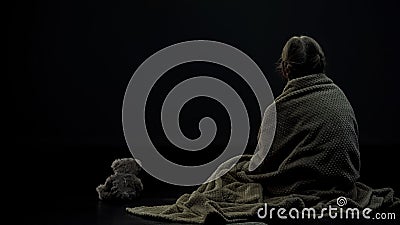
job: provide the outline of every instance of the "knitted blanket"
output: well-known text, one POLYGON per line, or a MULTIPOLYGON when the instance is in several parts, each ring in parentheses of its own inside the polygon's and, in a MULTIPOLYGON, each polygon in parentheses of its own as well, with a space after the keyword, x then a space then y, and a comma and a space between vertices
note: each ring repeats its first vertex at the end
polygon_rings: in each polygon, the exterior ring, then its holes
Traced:
MULTIPOLYGON (((275 99, 277 125, 272 145, 263 163, 255 170, 250 172, 248 169, 251 156, 243 156, 236 166, 223 176, 211 182, 201 185, 194 193, 182 195, 173 205, 127 208, 128 212, 137 215, 178 222, 203 223, 210 221, 214 224, 257 220, 257 211, 267 203, 269 207, 281 207, 286 209, 311 207, 317 209, 330 206, 337 206, 337 198, 341 196, 346 197, 347 203, 344 207, 364 208, 368 207, 374 210, 384 209, 389 211, 398 210, 400 205, 400 199, 393 196, 393 190, 389 188, 375 190, 357 181, 359 177, 360 161, 357 124, 353 110, 342 90, 323 74, 314 74, 289 81, 284 89, 282 94, 275 99)), ((266 109, 260 131, 258 148, 262 147, 263 136, 268 134, 268 120, 269 108, 266 109)))

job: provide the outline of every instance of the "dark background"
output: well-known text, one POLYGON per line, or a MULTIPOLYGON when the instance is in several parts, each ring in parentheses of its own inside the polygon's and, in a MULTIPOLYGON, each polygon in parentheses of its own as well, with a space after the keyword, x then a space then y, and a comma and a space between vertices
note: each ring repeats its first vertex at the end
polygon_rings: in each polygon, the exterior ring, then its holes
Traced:
MULTIPOLYGON (((111 173, 109 167, 114 158, 130 156, 123 134, 121 119, 122 102, 126 86, 137 67, 150 55, 163 48, 182 41, 204 39, 224 42, 242 50, 254 60, 265 74, 276 97, 282 90, 285 83, 274 68, 284 44, 292 35, 308 35, 314 37, 324 49, 328 62, 327 74, 343 89, 353 106, 359 122, 362 163, 361 180, 374 187, 392 186, 399 194, 400 186, 396 172, 399 168, 397 154, 400 144, 399 121, 400 110, 398 97, 399 77, 399 38, 398 1, 178 1, 17 1, 6 8, 7 38, 7 66, 6 79, 3 85, 7 90, 5 97, 10 106, 3 109, 7 114, 5 121, 7 151, 17 155, 24 174, 11 188, 29 201, 40 213, 25 214, 24 218, 32 224, 32 218, 40 219, 42 223, 90 223, 102 213, 94 188, 111 173), (60 207, 68 200, 68 207, 60 207), (71 202, 77 203, 73 208, 71 202)), ((221 131, 213 144, 214 153, 204 154, 200 157, 187 157, 190 164, 195 164, 218 152, 227 142, 225 128, 229 122, 226 118, 226 113, 220 105, 201 99, 190 103, 182 114, 181 127, 190 138, 198 136, 197 120, 205 115, 213 115, 221 131)), ((223 77, 232 77, 230 83, 237 84, 231 71, 205 63, 195 63, 191 65, 182 65, 166 73, 172 79, 165 79, 158 86, 160 92, 168 91, 175 78, 199 71, 209 74, 219 74, 223 77)), ((142 173, 148 197, 169 189, 178 195, 178 187, 162 183, 142 173), (157 189, 150 189, 155 184, 159 185, 157 189)), ((247 151, 253 148, 260 119, 250 93, 244 93, 243 98, 247 99, 252 121, 251 137, 247 151)), ((167 149, 165 154, 178 162, 182 153, 170 151, 157 130, 152 130, 154 140, 167 149)), ((16 201, 17 207, 26 207, 28 203, 16 201)), ((147 116, 156 118, 159 114, 154 110, 147 116)))

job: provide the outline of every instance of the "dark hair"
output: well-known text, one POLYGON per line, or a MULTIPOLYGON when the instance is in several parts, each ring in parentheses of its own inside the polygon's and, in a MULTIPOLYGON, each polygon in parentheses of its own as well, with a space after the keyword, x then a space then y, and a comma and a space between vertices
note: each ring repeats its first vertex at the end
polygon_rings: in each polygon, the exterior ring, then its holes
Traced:
POLYGON ((282 51, 281 59, 279 60, 277 69, 281 72, 283 76, 289 79, 293 79, 307 75, 320 73, 324 73, 326 64, 324 52, 320 46, 313 38, 306 36, 294 36, 287 41, 282 51))

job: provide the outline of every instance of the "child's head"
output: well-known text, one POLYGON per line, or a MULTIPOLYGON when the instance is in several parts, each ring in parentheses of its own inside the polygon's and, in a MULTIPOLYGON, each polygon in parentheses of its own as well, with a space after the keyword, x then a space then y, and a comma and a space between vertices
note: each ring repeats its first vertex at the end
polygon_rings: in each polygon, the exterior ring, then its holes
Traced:
POLYGON ((320 73, 324 73, 326 64, 324 52, 320 46, 313 38, 306 36, 294 36, 288 40, 283 48, 281 56, 278 67, 284 77, 288 79, 293 79, 301 77, 307 75, 320 73))

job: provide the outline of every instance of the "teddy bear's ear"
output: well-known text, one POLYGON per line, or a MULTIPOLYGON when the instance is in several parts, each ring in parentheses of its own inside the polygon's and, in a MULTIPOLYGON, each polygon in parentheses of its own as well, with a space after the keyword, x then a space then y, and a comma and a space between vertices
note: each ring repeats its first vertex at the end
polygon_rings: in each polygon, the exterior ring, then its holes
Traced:
POLYGON ((141 162, 132 158, 125 158, 121 159, 118 159, 113 162, 111 166, 115 174, 132 174, 137 175, 140 171, 141 169, 140 164, 141 162))

